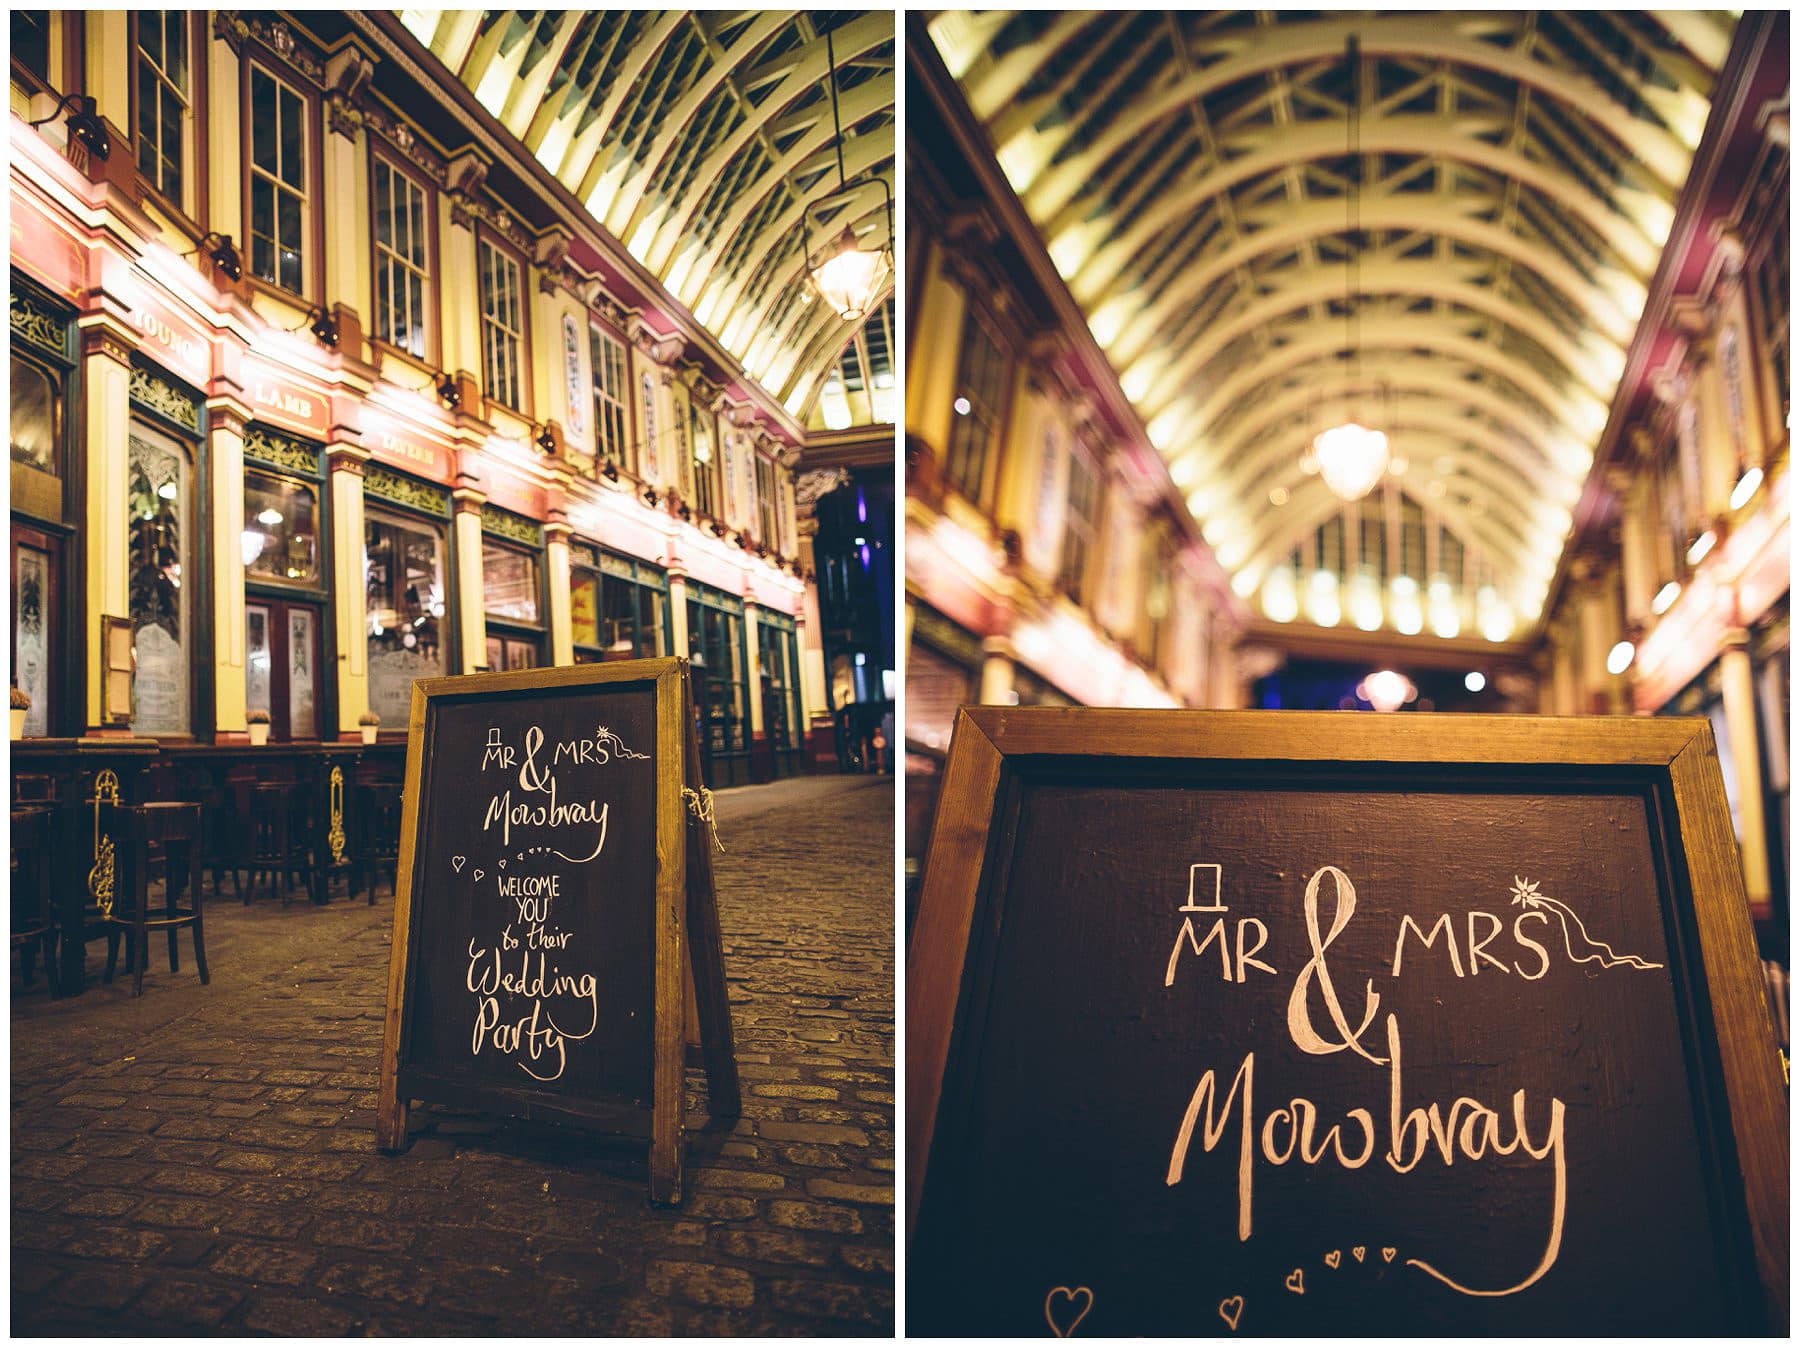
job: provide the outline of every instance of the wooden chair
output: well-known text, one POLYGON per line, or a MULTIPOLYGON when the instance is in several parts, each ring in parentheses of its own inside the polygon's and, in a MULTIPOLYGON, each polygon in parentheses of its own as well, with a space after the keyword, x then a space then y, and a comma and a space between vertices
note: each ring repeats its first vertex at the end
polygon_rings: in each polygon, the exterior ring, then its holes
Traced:
POLYGON ((124 873, 108 923, 108 952, 104 980, 110 983, 114 975, 121 933, 127 941, 127 963, 134 976, 133 996, 140 996, 148 960, 148 935, 153 928, 167 931, 170 973, 179 972, 178 937, 180 927, 191 927, 197 968, 202 985, 210 982, 204 949, 202 811, 197 803, 158 802, 135 807, 121 807, 117 812, 121 848, 126 854, 124 873), (159 845, 164 868, 164 914, 153 917, 150 912, 151 847, 159 845), (177 896, 185 886, 189 905, 181 908, 177 896))
POLYGON ((54 811, 43 806, 11 810, 11 846, 13 867, 10 908, 11 944, 21 952, 21 984, 28 989, 33 981, 33 958, 40 950, 52 996, 61 994, 56 947, 59 929, 52 900, 53 845, 55 836, 54 811))
POLYGON ((401 791, 397 781, 357 782, 354 788, 355 841, 353 847, 354 868, 350 894, 351 899, 363 882, 367 880, 367 903, 373 905, 378 871, 385 867, 391 875, 396 874, 401 826, 401 791))

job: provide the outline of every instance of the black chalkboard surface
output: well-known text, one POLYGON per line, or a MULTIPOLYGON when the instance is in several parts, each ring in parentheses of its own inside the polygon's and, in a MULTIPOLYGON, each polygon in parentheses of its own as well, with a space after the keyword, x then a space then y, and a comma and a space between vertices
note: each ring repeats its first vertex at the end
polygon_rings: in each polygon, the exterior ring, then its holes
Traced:
POLYGON ((1778 1055, 1766 1014, 1715 760, 1705 722, 979 709, 959 719, 908 968, 909 1332, 917 1334, 1632 1334, 1765 1332, 1786 1320, 1786 1128, 1778 1055))
POLYGON ((735 1113, 737 1092, 706 836, 693 827, 692 731, 685 660, 663 659, 421 681, 414 685, 377 1143, 389 1150, 405 1145, 408 1100, 433 1100, 651 1138, 651 1196, 662 1202, 679 1198, 685 998, 691 972, 715 1113, 735 1113))

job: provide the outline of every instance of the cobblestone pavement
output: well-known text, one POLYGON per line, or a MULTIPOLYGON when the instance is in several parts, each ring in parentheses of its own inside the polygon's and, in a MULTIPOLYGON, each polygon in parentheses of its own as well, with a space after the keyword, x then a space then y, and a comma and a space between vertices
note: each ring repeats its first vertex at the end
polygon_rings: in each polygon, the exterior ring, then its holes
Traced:
MULTIPOLYGON (((893 1328, 894 987, 892 778, 813 778, 719 794, 719 897, 745 1112, 728 1136, 700 1135, 689 1145, 687 1203, 673 1211, 648 1206, 643 1153, 570 1132, 415 1106, 413 1145, 396 1158, 375 1151, 372 1132, 393 903, 384 887, 373 908, 336 898, 330 906, 208 903, 210 988, 199 987, 186 949, 181 973, 170 975, 159 940, 141 1001, 130 1000, 128 976, 60 1003, 12 978, 12 1332, 49 1333, 892 1334, 893 1328)), ((88 970, 97 979, 105 943, 91 943, 88 970)))

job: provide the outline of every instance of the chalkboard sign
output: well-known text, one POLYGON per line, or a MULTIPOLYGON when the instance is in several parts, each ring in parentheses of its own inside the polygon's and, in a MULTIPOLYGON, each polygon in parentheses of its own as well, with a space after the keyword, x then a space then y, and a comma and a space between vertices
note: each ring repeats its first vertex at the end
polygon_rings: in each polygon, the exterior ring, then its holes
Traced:
POLYGON ((1704 721, 983 708, 958 716, 908 966, 908 1329, 915 1334, 1729 1334, 1786 1328, 1787 1123, 1782 1083, 1711 734, 1704 721))
POLYGON ((679 1201, 686 1033, 691 1022, 705 1051, 711 1112, 736 1114, 738 1094, 711 871, 709 811, 694 809, 701 802, 686 661, 671 658, 422 680, 413 685, 377 1140, 385 1150, 405 1146, 410 1099, 470 1105, 524 1117, 554 1119, 651 1139, 651 1197, 660 1202, 679 1201))

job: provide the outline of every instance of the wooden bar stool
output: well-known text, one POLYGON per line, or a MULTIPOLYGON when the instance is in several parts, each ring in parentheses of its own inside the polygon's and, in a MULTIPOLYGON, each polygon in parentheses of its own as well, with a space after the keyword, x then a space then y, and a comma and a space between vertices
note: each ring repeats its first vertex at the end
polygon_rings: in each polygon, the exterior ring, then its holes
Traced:
POLYGON ((248 818, 241 823, 247 829, 249 886, 242 894, 242 902, 247 906, 255 894, 259 875, 270 877, 271 890, 279 883, 284 908, 291 900, 293 873, 305 865, 305 827, 296 828, 296 815, 303 806, 306 789, 304 783, 286 782, 257 782, 250 787, 248 818))
POLYGON ((55 832, 53 811, 45 806, 11 810, 11 846, 13 865, 10 908, 11 944, 21 952, 21 984, 29 989, 33 978, 33 956, 41 950, 52 996, 60 995, 56 948, 59 931, 51 895, 52 855, 55 832))
POLYGON ((115 969, 121 932, 127 939, 127 962, 134 975, 133 997, 140 995, 148 960, 148 935, 153 928, 167 931, 170 971, 179 972, 178 935, 180 927, 191 927, 197 968, 202 985, 210 982, 204 949, 201 806, 194 803, 158 802, 135 807, 121 807, 117 812, 127 863, 125 877, 108 920, 108 956, 103 980, 111 982, 115 969), (160 845, 164 867, 164 913, 160 916, 150 916, 151 846, 160 845), (178 897, 185 885, 189 906, 180 907, 178 897))
POLYGON ((352 858, 355 864, 350 895, 352 899, 361 882, 367 881, 367 903, 373 906, 377 874, 385 867, 392 875, 397 868, 401 819, 401 796, 399 784, 394 781, 358 782, 354 790, 355 845, 352 858))

